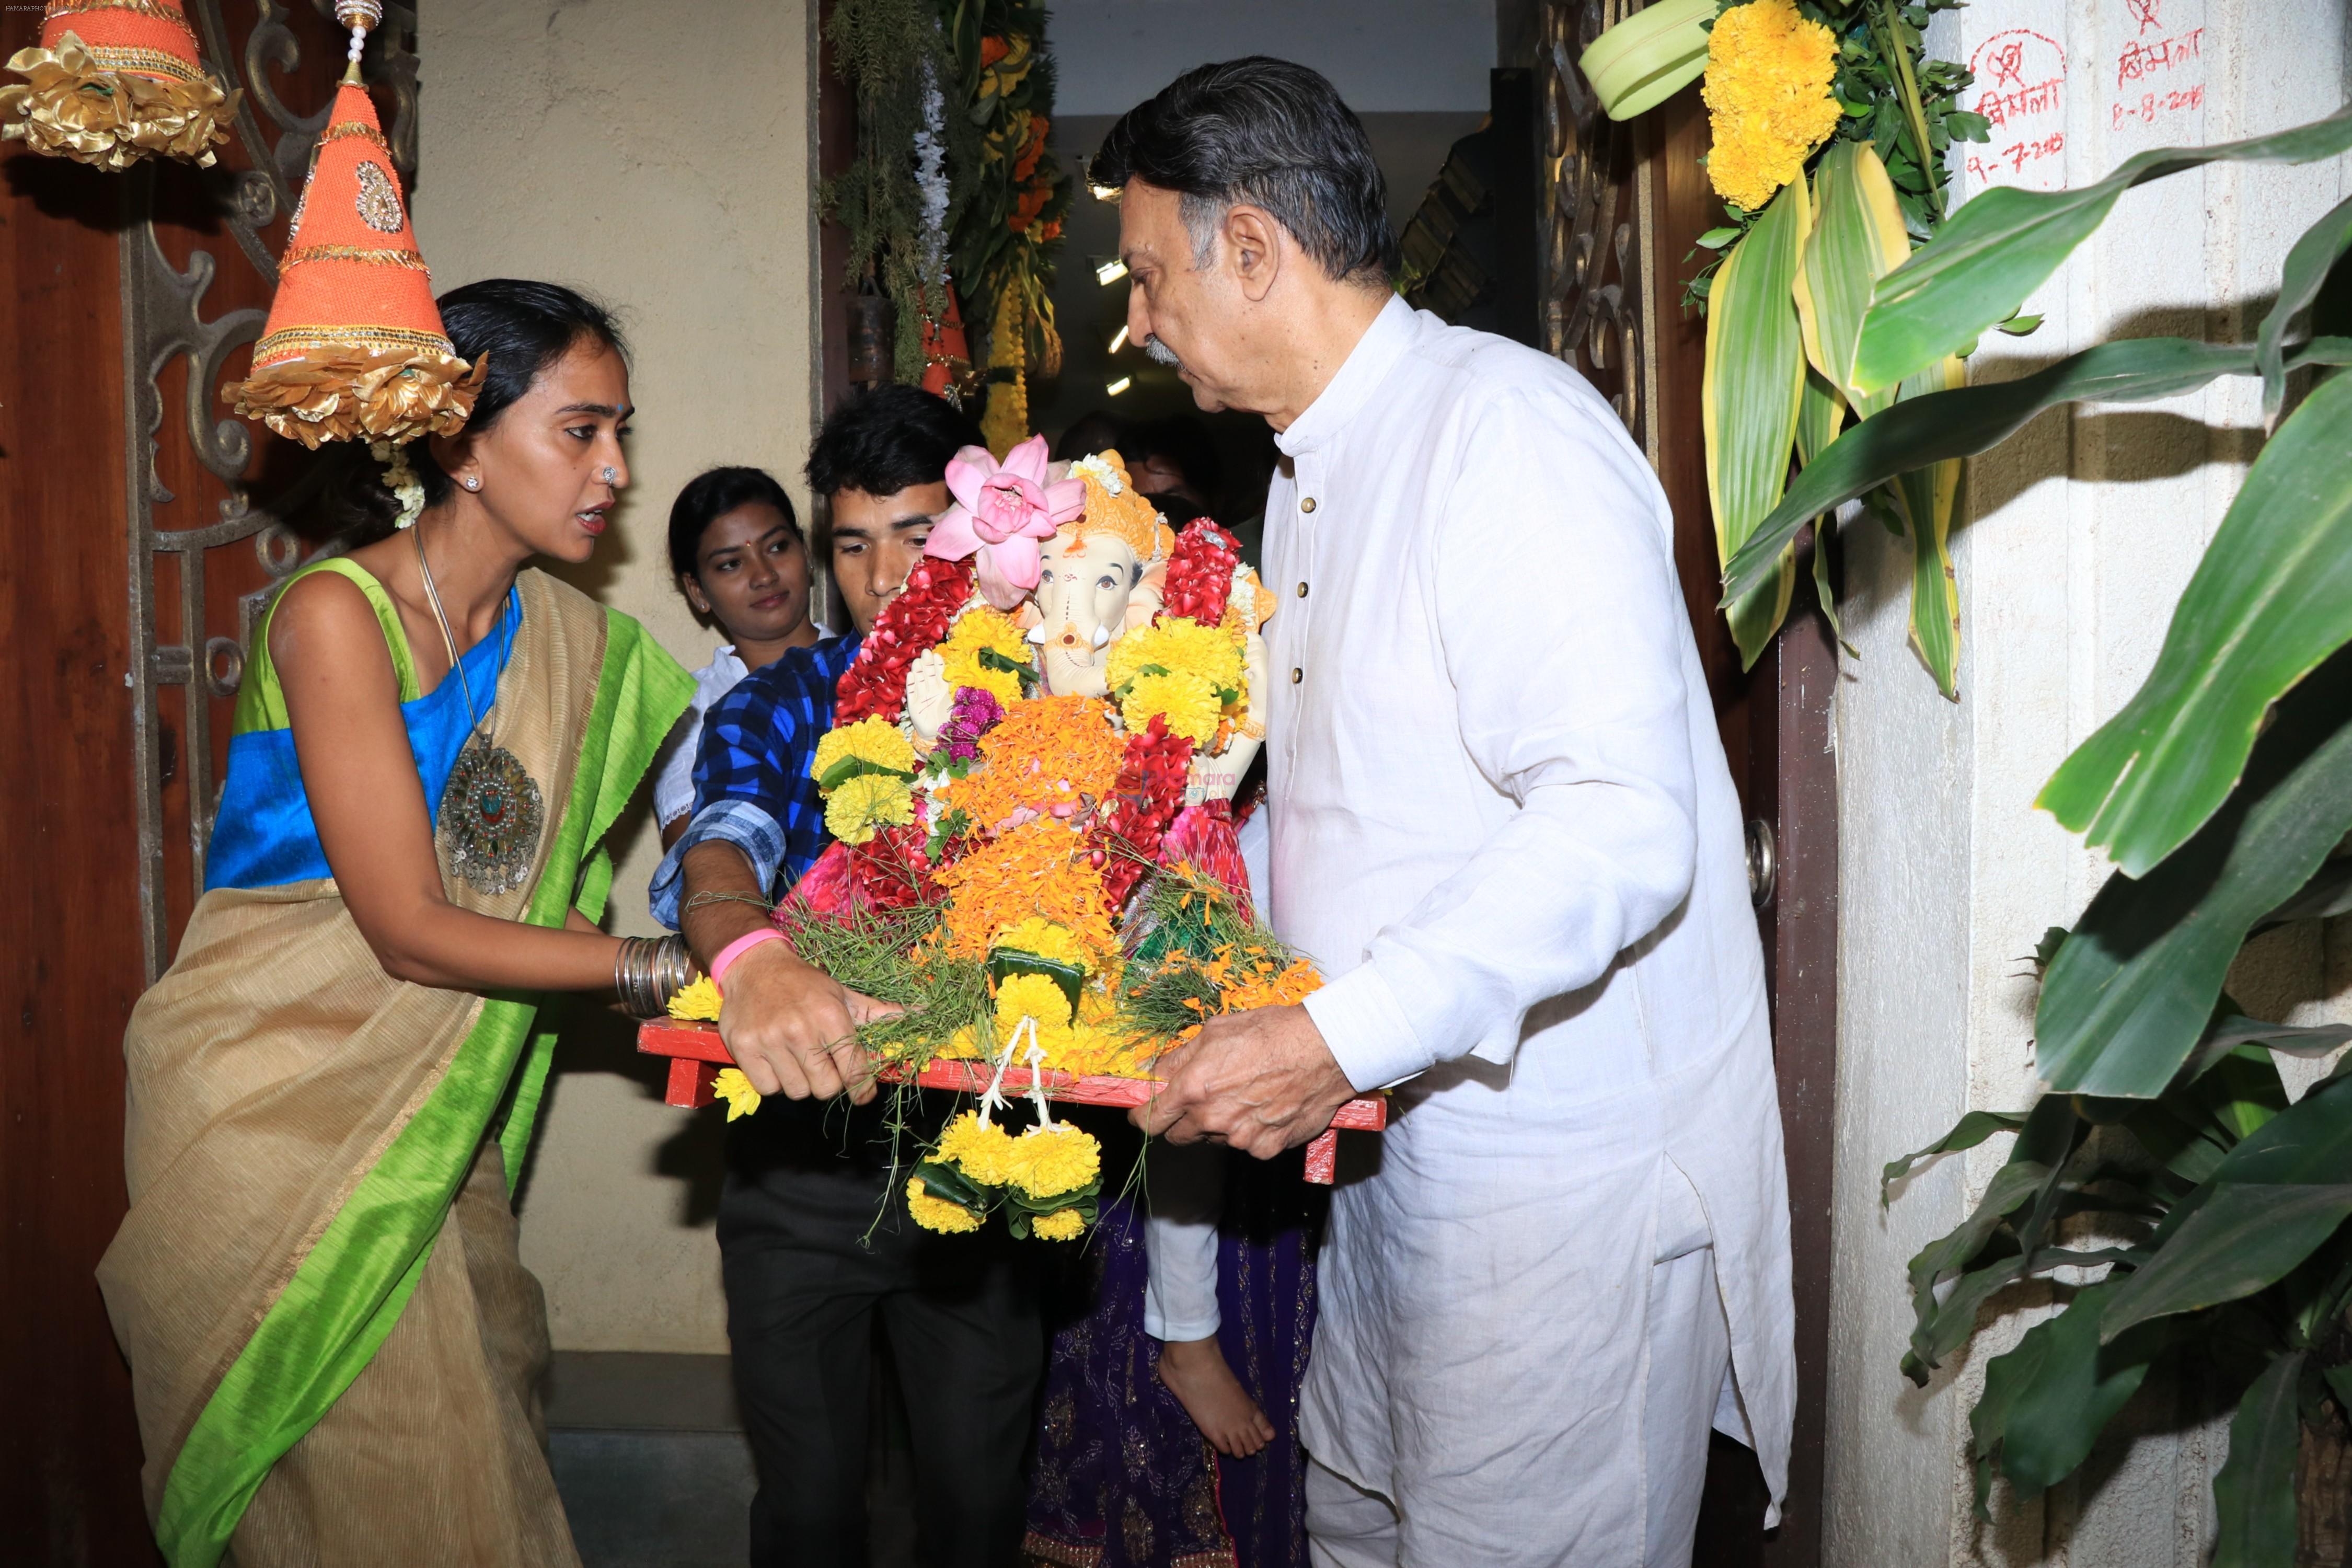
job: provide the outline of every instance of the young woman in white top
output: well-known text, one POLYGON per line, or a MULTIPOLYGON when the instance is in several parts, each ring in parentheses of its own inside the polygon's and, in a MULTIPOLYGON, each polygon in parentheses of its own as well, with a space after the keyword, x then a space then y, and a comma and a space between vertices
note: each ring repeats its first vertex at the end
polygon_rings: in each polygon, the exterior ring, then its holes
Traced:
POLYGON ((682 834, 694 805, 694 772, 705 713, 747 674, 824 635, 812 615, 812 571, 808 552, 792 502, 781 485, 763 469, 726 466, 703 472, 681 490, 671 510, 667 545, 679 588, 694 609, 732 640, 719 644, 710 661, 694 672, 698 692, 656 763, 655 807, 666 848, 682 834))

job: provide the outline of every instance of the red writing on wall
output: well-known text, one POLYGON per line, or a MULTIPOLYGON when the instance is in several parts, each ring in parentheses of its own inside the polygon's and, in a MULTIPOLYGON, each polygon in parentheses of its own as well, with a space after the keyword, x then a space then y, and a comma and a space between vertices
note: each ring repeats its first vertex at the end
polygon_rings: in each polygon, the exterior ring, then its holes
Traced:
POLYGON ((2128 123, 2151 124, 2165 114, 2193 110, 2202 107, 2204 89, 2201 84, 2184 89, 2159 93, 2143 93, 2137 102, 2118 102, 2111 108, 2111 128, 2119 128, 2128 123))
POLYGON ((1992 128, 1988 146, 1968 153, 1966 166, 1972 180, 1979 184, 2051 186, 2063 182, 2063 168, 2054 163, 2042 171, 2032 167, 2063 151, 2063 132, 2053 123, 2063 116, 2066 62, 2063 48, 2053 37, 2028 28, 2011 28, 1991 35, 1977 47, 1968 62, 1979 86, 1969 108, 1985 117, 1992 128))
POLYGON ((2145 44, 2137 40, 2126 46, 2117 58, 2116 88, 2161 73, 2172 72, 2201 59, 2201 39, 2206 29, 2201 26, 2179 36, 2145 44))
POLYGON ((2064 132, 2056 131, 2042 138, 2013 142, 1983 154, 1970 153, 1966 164, 1971 176, 1980 183, 2010 183, 2031 164, 2063 153, 2064 149, 2064 132))

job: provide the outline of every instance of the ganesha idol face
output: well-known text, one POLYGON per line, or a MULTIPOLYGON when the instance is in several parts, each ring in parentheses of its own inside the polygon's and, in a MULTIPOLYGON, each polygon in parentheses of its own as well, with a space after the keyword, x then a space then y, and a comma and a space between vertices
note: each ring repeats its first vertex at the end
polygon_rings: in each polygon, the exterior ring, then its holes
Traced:
POLYGON ((1107 664, 1109 647, 1130 627, 1150 620, 1158 609, 1157 574, 1147 572, 1133 547, 1108 529, 1065 529, 1041 546, 1042 569, 1025 621, 1034 617, 1027 637, 1036 647, 1046 689, 1055 695, 1106 696, 1107 664))

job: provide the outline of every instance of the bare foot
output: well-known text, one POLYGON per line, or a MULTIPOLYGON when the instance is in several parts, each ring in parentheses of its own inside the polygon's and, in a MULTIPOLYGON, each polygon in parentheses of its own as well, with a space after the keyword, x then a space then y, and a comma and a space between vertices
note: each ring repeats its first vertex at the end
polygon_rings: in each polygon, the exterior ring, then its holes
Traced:
POLYGON ((1223 1355, 1215 1337, 1194 1341, 1164 1342, 1158 1363, 1158 1377, 1177 1397, 1202 1433, 1222 1455, 1244 1458, 1258 1452, 1275 1438, 1275 1429, 1263 1412, 1240 1384, 1223 1355))

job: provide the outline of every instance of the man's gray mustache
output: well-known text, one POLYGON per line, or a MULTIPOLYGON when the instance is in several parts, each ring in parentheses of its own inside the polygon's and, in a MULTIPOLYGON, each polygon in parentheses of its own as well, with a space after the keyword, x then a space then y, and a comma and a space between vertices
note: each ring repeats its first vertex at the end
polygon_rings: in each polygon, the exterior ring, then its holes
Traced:
POLYGON ((1178 355, 1160 340, 1155 333, 1143 339, 1141 346, 1148 358, 1160 365, 1181 368, 1181 361, 1178 355))

